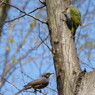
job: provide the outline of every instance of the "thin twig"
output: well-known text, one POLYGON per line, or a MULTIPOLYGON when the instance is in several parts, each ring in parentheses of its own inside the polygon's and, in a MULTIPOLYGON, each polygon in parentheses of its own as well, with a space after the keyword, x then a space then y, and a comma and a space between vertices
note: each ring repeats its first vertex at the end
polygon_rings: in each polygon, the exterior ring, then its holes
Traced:
MULTIPOLYGON (((50 48, 40 36, 39 34, 39 36, 40 40, 45 44, 48 49, 52 52, 52 50, 50 48)), ((49 35, 48 36, 49 38, 49 35)))
POLYGON ((47 24, 47 22, 45 21, 43 21, 27 13, 23 11, 17 7, 7 3, 4 2, 2 3, 10 6, 18 10, 26 15, 31 17, 40 22, 43 23, 47 24))
MULTIPOLYGON (((37 90, 36 91, 43 94, 43 95, 47 95, 48 94, 44 93, 40 90, 35 89, 37 90)), ((30 91, 25 91, 23 92, 29 92, 34 93, 36 92, 30 91)))
MULTIPOLYGON (((11 20, 3 21, 5 22, 0 23, 0 26, 2 24, 11 22, 21 18, 27 15, 24 15, 26 14, 23 15, 18 17, 11 20)), ((46 6, 43 6, 39 7, 28 13, 29 14, 30 14, 40 9, 45 7, 46 6)))
POLYGON ((57 93, 59 92, 57 91, 56 90, 49 87, 46 87, 53 91, 57 93))
POLYGON ((0 77, 8 83, 13 86, 17 89, 19 90, 21 90, 17 88, 19 87, 17 87, 13 84, 4 78, 3 78, 1 74, 0 77))
POLYGON ((46 5, 46 2, 44 1, 39 0, 39 2, 43 4, 44 5, 46 5))
POLYGON ((28 75, 22 71, 20 72, 22 73, 29 78, 33 80, 35 79, 32 78, 28 75))
MULTIPOLYGON (((52 51, 49 46, 44 42, 46 41, 42 39, 40 35, 40 23, 39 25, 39 35, 38 35, 41 41, 45 44, 48 49, 52 52, 52 51)), ((49 33, 48 36, 46 37, 49 37, 49 33)))

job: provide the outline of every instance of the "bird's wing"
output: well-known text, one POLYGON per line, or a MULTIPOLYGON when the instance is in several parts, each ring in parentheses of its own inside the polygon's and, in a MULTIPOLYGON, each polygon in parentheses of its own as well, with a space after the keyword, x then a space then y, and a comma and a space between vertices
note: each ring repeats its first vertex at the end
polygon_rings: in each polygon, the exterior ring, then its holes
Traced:
POLYGON ((45 78, 42 78, 38 79, 28 83, 26 86, 32 86, 38 84, 36 85, 40 84, 43 84, 47 82, 48 82, 45 78))
POLYGON ((73 16, 71 16, 74 22, 79 23, 77 24, 81 25, 81 13, 75 6, 73 11, 72 7, 71 10, 71 15, 73 16))

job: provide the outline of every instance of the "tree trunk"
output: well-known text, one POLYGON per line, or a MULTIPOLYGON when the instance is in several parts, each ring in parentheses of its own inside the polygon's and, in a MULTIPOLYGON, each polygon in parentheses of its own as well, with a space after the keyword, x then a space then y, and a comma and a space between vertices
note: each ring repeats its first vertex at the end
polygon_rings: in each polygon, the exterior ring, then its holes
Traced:
MULTIPOLYGON (((85 89, 85 87, 83 84, 87 85, 87 81, 89 80, 90 77, 88 77, 90 75, 85 73, 87 72, 82 72, 79 65, 79 60, 77 56, 75 45, 74 41, 72 37, 71 32, 67 27, 67 26, 65 22, 64 10, 68 7, 67 5, 67 1, 65 0, 46 0, 47 14, 48 18, 48 22, 50 34, 50 38, 52 47, 54 63, 56 72, 57 83, 58 95, 90 95, 95 95, 95 91, 94 89, 94 94, 92 94, 89 92, 91 94, 87 94, 86 91, 87 92, 88 89, 85 89), (82 86, 84 88, 86 92, 85 92, 83 90, 82 86), (82 93, 84 92, 85 93, 85 94, 82 93), (85 78, 89 78, 87 79, 85 78)), ((95 82, 95 77, 94 80, 95 82)), ((95 83, 94 81, 93 83, 95 83)))
MULTIPOLYGON (((6 5, 5 4, 1 2, 0 9, 0 37, 2 35, 2 31, 4 23, 4 22, 6 19, 8 12, 10 6, 6 5)), ((4 2, 9 3, 10 3, 10 0, 3 0, 4 2)))
MULTIPOLYGON (((3 30, 4 22, 6 20, 9 8, 10 8, 10 6, 6 5, 2 2, 1 1, 0 10, 0 42, 1 40, 2 36, 1 38, 3 30)), ((6 77, 7 71, 5 74, 6 69, 6 66, 7 62, 4 63, 4 67, 3 71, 2 76, 0 76, 1 77, 2 77, 0 81, 0 90, 4 84, 6 80, 5 81, 4 78, 6 79, 6 77)), ((4 0, 3 0, 4 2, 9 3, 10 3, 10 0, 6 0, 8 1, 4 0)))

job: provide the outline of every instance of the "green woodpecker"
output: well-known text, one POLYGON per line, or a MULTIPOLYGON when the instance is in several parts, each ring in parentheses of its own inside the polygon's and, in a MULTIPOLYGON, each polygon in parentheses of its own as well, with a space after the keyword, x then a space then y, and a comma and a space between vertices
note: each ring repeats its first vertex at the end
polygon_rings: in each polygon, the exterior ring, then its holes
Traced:
POLYGON ((79 9, 72 5, 70 5, 66 10, 65 14, 66 18, 66 22, 68 27, 71 31, 72 35, 75 36, 76 30, 78 27, 78 26, 82 24, 81 19, 81 14, 79 10, 79 9))

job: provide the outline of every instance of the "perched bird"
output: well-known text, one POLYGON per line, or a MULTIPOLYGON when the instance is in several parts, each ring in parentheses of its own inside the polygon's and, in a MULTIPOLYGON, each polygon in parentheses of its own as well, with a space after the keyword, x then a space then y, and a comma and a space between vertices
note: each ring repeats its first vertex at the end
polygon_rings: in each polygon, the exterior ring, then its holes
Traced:
POLYGON ((75 36, 76 30, 79 26, 80 25, 82 24, 81 17, 81 11, 80 13, 79 9, 72 5, 70 5, 66 10, 65 12, 66 20, 67 25, 70 30, 71 30, 72 36, 75 36))
POLYGON ((33 88, 36 92, 36 89, 41 89, 46 87, 49 83, 49 78, 51 74, 52 74, 54 73, 46 72, 48 73, 44 73, 41 78, 40 78, 28 83, 28 84, 24 86, 25 87, 14 95, 16 95, 21 92, 25 90, 33 88))

